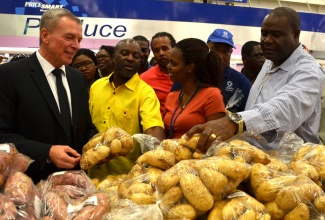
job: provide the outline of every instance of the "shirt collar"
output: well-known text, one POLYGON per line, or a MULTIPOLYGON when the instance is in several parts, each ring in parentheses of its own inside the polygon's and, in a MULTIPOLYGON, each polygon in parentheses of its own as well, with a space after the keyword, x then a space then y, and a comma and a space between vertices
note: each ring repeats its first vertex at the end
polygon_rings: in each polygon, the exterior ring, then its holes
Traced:
MULTIPOLYGON (((140 78, 138 74, 139 73, 134 74, 124 85, 125 86, 129 89, 133 91, 135 91, 139 80, 140 80, 140 78)), ((110 74, 107 78, 107 80, 111 83, 113 83, 113 76, 114 72, 110 74)))
MULTIPOLYGON (((40 51, 36 51, 36 55, 39 62, 46 76, 46 78, 49 74, 53 73, 51 72, 56 68, 43 57, 42 56, 39 52, 40 51)), ((65 76, 66 74, 65 65, 63 65, 58 69, 61 69, 64 73, 65 76)))
POLYGON ((273 72, 275 72, 279 69, 281 69, 287 72, 294 68, 294 64, 298 61, 299 57, 304 53, 304 50, 301 44, 299 44, 299 45, 287 59, 279 66, 271 70, 273 72))

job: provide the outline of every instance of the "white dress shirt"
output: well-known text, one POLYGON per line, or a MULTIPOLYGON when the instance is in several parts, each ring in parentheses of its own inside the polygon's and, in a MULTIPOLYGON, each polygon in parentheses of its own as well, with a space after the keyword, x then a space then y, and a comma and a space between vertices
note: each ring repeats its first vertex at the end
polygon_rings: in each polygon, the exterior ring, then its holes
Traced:
MULTIPOLYGON (((47 80, 51 89, 57 104, 59 110, 60 112, 60 107, 59 103, 57 90, 56 83, 56 78, 54 74, 52 72, 55 68, 55 67, 42 57, 40 53, 37 50, 36 55, 38 60, 45 74, 47 80)), ((66 91, 69 103, 71 117, 72 119, 72 113, 71 96, 68 81, 66 76, 65 65, 64 65, 59 68, 62 70, 64 74, 62 74, 62 81, 66 91)))
POLYGON ((244 120, 247 131, 254 131, 267 136, 273 133, 273 135, 280 131, 292 131, 300 137, 306 142, 319 143, 318 132, 320 122, 321 106, 321 95, 324 82, 324 71, 318 62, 299 45, 297 49, 293 52, 287 60, 278 67, 272 69, 272 61, 266 60, 258 76, 251 89, 246 106, 245 111, 239 113, 244 120))

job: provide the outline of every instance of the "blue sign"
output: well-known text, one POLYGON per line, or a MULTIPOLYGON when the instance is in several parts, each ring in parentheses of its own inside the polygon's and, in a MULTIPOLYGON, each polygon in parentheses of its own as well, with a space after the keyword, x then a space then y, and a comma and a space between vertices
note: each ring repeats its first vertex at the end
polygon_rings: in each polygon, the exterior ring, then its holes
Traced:
MULTIPOLYGON (((271 9, 246 7, 231 7, 224 5, 205 4, 178 2, 159 0, 139 0, 135 1, 125 0, 39 0, 0 0, 0 14, 38 15, 42 15, 44 11, 51 8, 62 7, 66 8, 72 12, 77 16, 82 17, 109 18, 134 19, 153 20, 179 21, 190 22, 213 23, 220 23, 228 25, 249 26, 260 27, 265 16, 271 9)), ((300 11, 301 30, 317 32, 325 32, 325 16, 321 14, 304 13, 300 11)), ((230 2, 247 2, 247 0, 222 0, 230 2)))

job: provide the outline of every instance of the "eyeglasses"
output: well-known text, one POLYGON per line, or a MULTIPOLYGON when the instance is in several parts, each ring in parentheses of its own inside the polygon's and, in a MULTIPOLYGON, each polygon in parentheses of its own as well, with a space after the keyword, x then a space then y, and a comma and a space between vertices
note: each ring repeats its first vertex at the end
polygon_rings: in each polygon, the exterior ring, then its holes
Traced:
POLYGON ((89 68, 92 66, 93 62, 94 61, 87 60, 87 61, 80 63, 73 64, 72 67, 80 70, 80 69, 84 68, 83 67, 88 69, 89 68))
POLYGON ((100 55, 96 56, 96 58, 97 60, 102 59, 104 59, 110 57, 110 55, 108 55, 102 54, 104 55, 100 55))

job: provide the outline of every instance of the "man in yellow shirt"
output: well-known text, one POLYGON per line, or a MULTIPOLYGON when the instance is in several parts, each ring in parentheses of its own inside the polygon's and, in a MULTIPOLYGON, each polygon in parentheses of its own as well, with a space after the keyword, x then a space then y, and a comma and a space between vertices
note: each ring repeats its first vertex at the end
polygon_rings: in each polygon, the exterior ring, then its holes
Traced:
MULTIPOLYGON (((160 112, 160 103, 153 89, 143 81, 142 81, 137 73, 140 65, 141 55, 141 49, 137 41, 130 39, 121 40, 115 47, 114 56, 114 72, 108 76, 98 80, 91 86, 90 93, 90 99, 89 104, 92 120, 99 132, 103 132, 113 126, 118 126, 130 134, 142 133, 149 134, 163 141, 165 137, 164 127, 160 112)), ((117 174, 128 173, 141 153, 139 145, 135 145, 127 157, 117 157, 108 162, 94 167, 88 173, 91 178, 97 177, 101 179, 105 177, 109 174, 117 174)))

